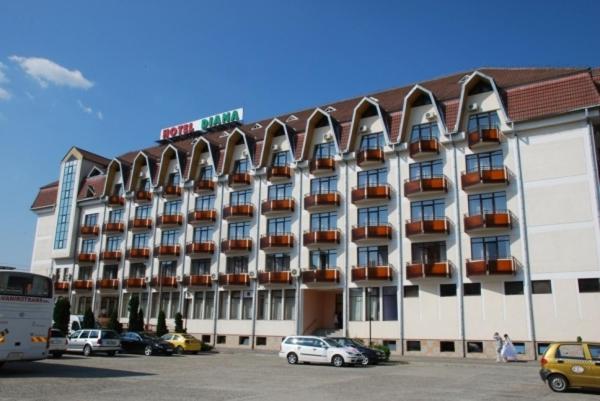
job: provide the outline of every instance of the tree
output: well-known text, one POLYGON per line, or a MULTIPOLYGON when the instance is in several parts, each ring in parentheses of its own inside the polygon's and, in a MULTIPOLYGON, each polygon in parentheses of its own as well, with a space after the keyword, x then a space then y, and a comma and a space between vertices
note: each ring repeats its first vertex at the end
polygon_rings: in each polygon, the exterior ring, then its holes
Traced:
POLYGON ((95 328, 95 318, 93 313, 90 307, 89 307, 85 310, 82 324, 82 328, 85 329, 91 329, 95 328))
POLYGON ((183 326, 183 319, 182 314, 178 312, 175 316, 175 332, 178 333, 185 333, 186 331, 183 326))
POLYGON ((130 331, 141 331, 139 321, 139 299, 137 295, 133 295, 128 304, 129 316, 128 327, 130 331))
POLYGON ((66 335, 69 331, 70 313, 70 303, 68 299, 63 297, 60 297, 55 304, 53 314, 53 320, 54 322, 53 327, 57 328, 66 335))
POLYGON ((110 314, 110 320, 109 318, 108 328, 113 330, 117 332, 117 333, 121 333, 123 330, 122 324, 119 322, 118 315, 116 309, 113 309, 110 314))
POLYGON ((144 320, 144 313, 142 308, 139 309, 138 317, 137 322, 138 320, 138 331, 144 331, 144 325, 145 327, 144 320))
POLYGON ((159 337, 163 336, 163 335, 168 333, 168 330, 166 324, 166 319, 164 311, 161 310, 158 315, 157 325, 156 330, 156 335, 159 337))

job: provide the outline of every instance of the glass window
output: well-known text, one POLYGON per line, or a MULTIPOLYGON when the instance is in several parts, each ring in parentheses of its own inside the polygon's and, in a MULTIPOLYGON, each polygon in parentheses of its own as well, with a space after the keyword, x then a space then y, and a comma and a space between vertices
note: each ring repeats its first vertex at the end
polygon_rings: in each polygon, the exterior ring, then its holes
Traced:
POLYGON ((54 249, 64 249, 66 246, 67 237, 74 194, 75 176, 76 172, 77 160, 71 160, 64 164, 60 197, 58 205, 58 213, 54 244, 54 249))
POLYGON ((175 215, 180 213, 181 209, 182 201, 180 200, 173 200, 164 203, 164 214, 167 215, 175 215))
POLYGON ((146 219, 150 218, 151 210, 152 206, 146 205, 148 206, 140 206, 136 207, 135 214, 135 218, 138 219, 146 219))
POLYGON ((578 284, 579 292, 582 293, 589 293, 600 292, 600 279, 598 278, 587 278, 585 279, 578 279, 578 284))
POLYGON ((257 319, 260 320, 266 320, 267 318, 268 304, 268 291, 266 290, 259 290, 257 294, 258 297, 257 302, 257 319))
POLYGON ((232 206, 250 204, 252 203, 252 192, 251 188, 246 190, 230 192, 230 205, 232 206))
POLYGON ((441 159, 440 160, 428 161, 417 163, 413 163, 409 165, 409 171, 410 181, 415 180, 431 178, 439 178, 443 177, 443 163, 441 159))
POLYGON ((497 169, 501 169, 504 167, 503 162, 503 155, 502 150, 499 150, 491 152, 485 152, 468 155, 466 157, 466 169, 468 173, 480 171, 484 170, 497 169))
POLYGON ((310 231, 324 231, 333 230, 337 229, 337 212, 325 212, 323 213, 315 213, 311 214, 310 219, 310 231))
POLYGON ((143 178, 139 181, 138 190, 139 191, 149 192, 150 190, 151 184, 149 179, 147 178, 143 178))
POLYGON ((412 263, 430 264, 434 263, 443 262, 447 260, 446 251, 446 241, 439 241, 435 242, 413 243, 411 244, 412 258, 412 263))
POLYGON ((252 304, 253 300, 251 296, 251 292, 247 292, 242 295, 244 295, 242 299, 242 319, 247 320, 251 320, 252 318, 252 304))
POLYGON ((78 279, 81 280, 91 280, 92 278, 92 266, 80 266, 78 270, 78 279))
POLYGON ((89 214, 85 215, 84 222, 84 226, 88 227, 97 225, 98 213, 92 213, 94 214, 89 214))
POLYGON ((366 187, 383 185, 387 184, 387 168, 380 168, 378 169, 373 169, 365 171, 358 172, 357 176, 358 178, 358 188, 366 187))
POLYGON ((281 290, 273 290, 271 293, 271 320, 282 320, 283 302, 283 295, 281 290))
POLYGON ((281 167, 286 166, 290 163, 290 152, 288 151, 281 151, 273 154, 272 165, 272 166, 277 167, 277 166, 281 167))
POLYGON ((479 283, 465 283, 463 284, 464 296, 480 296, 481 294, 481 284, 479 283))
POLYGON ((588 349, 590 353, 592 359, 596 361, 600 360, 600 345, 590 344, 588 344, 588 349))
POLYGON ((419 286, 417 285, 405 285, 404 288, 404 298, 409 298, 418 297, 419 295, 419 286))
POLYGON ((130 266, 130 272, 129 277, 134 278, 144 278, 146 273, 146 265, 143 263, 132 263, 130 266))
POLYGON ((106 244, 106 250, 110 252, 114 252, 119 250, 121 241, 121 236, 109 236, 111 237, 107 237, 106 244))
MULTIPOLYGON (((28 274, 23 272, 11 271, 3 271, 0 275, 0 295, 7 295, 24 296, 50 298, 52 295, 52 283, 49 278, 28 274)), ((14 310, 19 309, 18 305, 14 305, 14 310)), ((6 306, 10 309, 12 306, 6 306)), ((2 310, 6 310, 4 306, 2 310)), ((2 314, 4 318, 6 315, 2 314)))
POLYGON ((292 183, 286 183, 284 184, 270 185, 268 188, 268 200, 274 200, 287 199, 292 197, 292 183))
POLYGON ((111 210, 109 213, 109 223, 119 223, 122 221, 123 215, 123 209, 114 209, 116 210, 111 210))
POLYGON ((369 226, 374 226, 383 225, 387 224, 388 220, 388 211, 387 206, 380 206, 380 207, 358 208, 358 227, 369 226))
POLYGON ((457 292, 457 289, 456 284, 440 284, 440 297, 451 297, 456 296, 457 292))
POLYGON ((309 255, 310 259, 310 269, 324 269, 329 268, 336 267, 336 250, 332 249, 333 250, 320 250, 310 251, 309 255))
POLYGON ((510 240, 509 236, 500 236, 496 237, 471 238, 471 254, 473 260, 489 260, 506 259, 510 258, 510 240))
POLYGON ((203 259, 193 259, 191 262, 191 275, 210 275, 211 259, 209 258, 205 258, 203 259))
POLYGON ((137 233, 133 235, 132 242, 132 248, 138 249, 141 248, 147 248, 148 246, 149 234, 147 233, 137 233))
POLYGON ((282 217, 280 218, 271 218, 267 220, 267 235, 277 235, 286 234, 291 232, 291 217, 282 217))
POLYGON ((204 166, 206 167, 201 167, 199 173, 199 181, 203 181, 212 180, 213 176, 213 170, 212 166, 204 166))
POLYGON ((285 289, 284 292, 284 315, 283 320, 295 320, 295 313, 296 293, 295 289, 285 289))
POLYGON ((506 212, 507 208, 506 197, 506 193, 503 191, 499 192, 471 195, 468 198, 468 202, 469 216, 491 213, 506 212))
POLYGON ((314 150, 313 159, 326 159, 334 157, 335 153, 336 153, 335 149, 335 145, 333 141, 322 143, 315 145, 314 150))
POLYGON ((581 360, 586 359, 584 353, 582 344, 563 344, 557 349, 555 357, 563 359, 574 359, 581 360))
POLYGON ((290 258, 289 254, 279 253, 272 254, 266 254, 266 272, 272 272, 289 271, 290 263, 290 258))
POLYGON ((195 203, 195 210, 199 211, 202 210, 210 210, 214 209, 215 197, 214 195, 207 195, 205 196, 200 196, 196 198, 195 203))
POLYGON ((445 218, 445 203, 444 199, 438 199, 434 200, 428 200, 413 202, 411 202, 411 220, 415 222, 417 221, 430 220, 436 220, 445 218))
POLYGON ((483 353, 483 342, 477 341, 470 341, 468 342, 467 343, 467 352, 470 353, 483 353))
POLYGON ((250 227, 250 222, 236 222, 228 224, 228 239, 232 240, 235 239, 244 239, 249 237, 250 227))
POLYGON ((228 304, 229 296, 228 298, 229 292, 227 291, 220 291, 219 294, 219 319, 227 319, 228 304))
POLYGON ((86 239, 82 241, 81 252, 82 253, 94 253, 95 251, 95 246, 96 240, 94 239, 86 239))
POLYGON ((226 264, 226 274, 240 274, 248 272, 248 256, 237 256, 233 257, 227 257, 226 264))
POLYGON ((165 230, 161 232, 161 245, 166 246, 172 246, 177 244, 179 230, 165 230))
POLYGON ((248 158, 243 158, 245 159, 240 159, 235 161, 234 163, 233 174, 239 174, 246 173, 249 171, 250 167, 250 163, 248 158))
POLYGON ((349 321, 358 321, 362 320, 363 302, 362 303, 363 295, 363 288, 350 288, 349 296, 350 298, 350 312, 349 321))
POLYGON ((367 247, 358 247, 358 266, 384 266, 388 264, 388 246, 369 246, 367 247))
POLYGON ((212 240, 213 234, 213 228, 209 226, 203 226, 199 227, 195 227, 193 233, 193 242, 196 243, 207 242, 212 240))
POLYGON ((315 178, 311 180, 311 195, 320 194, 324 194, 331 193, 337 191, 337 176, 329 176, 325 177, 315 178))
POLYGON ((230 310, 229 319, 231 320, 240 319, 241 296, 241 291, 231 291, 230 310))
POLYGON ((176 261, 172 260, 170 261, 161 261, 159 265, 159 276, 162 277, 175 277, 176 275, 177 268, 176 263, 176 261))
POLYGON ((102 278, 105 279, 116 279, 118 274, 118 265, 106 265, 103 267, 103 271, 102 278))
POLYGON ((397 298, 397 287, 395 286, 382 287, 383 299, 383 321, 392 321, 398 319, 397 298))
POLYGON ((427 123, 415 125, 412 128, 410 136, 410 142, 416 142, 422 140, 439 139, 439 129, 437 123, 433 122, 434 123, 427 123))
POLYGON ((214 313, 214 299, 215 293, 212 291, 205 292, 203 319, 213 319, 214 313))
POLYGON ((173 186, 179 186, 180 184, 180 174, 177 172, 172 172, 174 173, 170 173, 168 179, 168 185, 173 186))
POLYGON ((524 290, 523 281, 511 281, 507 282, 504 282, 504 287, 505 295, 522 295, 524 294, 524 290))
POLYGON ((421 342, 417 340, 407 340, 406 343, 407 351, 420 352, 421 350, 421 342))
POLYGON ((533 280, 532 283, 532 293, 535 294, 550 294, 552 293, 552 289, 551 280, 533 280))
POLYGON ((366 320, 379 320, 380 301, 379 294, 379 287, 370 287, 366 289, 366 296, 367 306, 366 313, 367 311, 366 320))
POLYGON ((367 134, 362 136, 359 148, 359 150, 373 149, 377 149, 381 148, 385 145, 385 141, 383 133, 374 133, 372 134, 367 134))
POLYGON ((472 115, 469 117, 468 126, 468 132, 472 132, 477 131, 484 129, 488 129, 499 128, 499 120, 496 110, 491 112, 485 112, 472 115))
POLYGON ((195 319, 202 319, 203 303, 205 293, 203 292, 195 292, 194 295, 193 309, 193 313, 192 317, 195 319))

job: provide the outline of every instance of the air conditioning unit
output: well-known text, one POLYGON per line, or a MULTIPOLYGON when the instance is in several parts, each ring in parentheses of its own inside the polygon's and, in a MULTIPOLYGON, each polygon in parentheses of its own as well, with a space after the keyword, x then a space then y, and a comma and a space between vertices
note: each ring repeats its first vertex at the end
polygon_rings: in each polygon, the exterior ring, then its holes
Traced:
POLYGON ((476 102, 468 105, 468 111, 470 112, 474 112, 478 110, 479 108, 478 102, 477 104, 476 102))
POLYGON ((254 270, 250 270, 252 271, 249 271, 248 276, 249 274, 249 277, 253 279, 256 278, 256 272, 254 270))
POLYGON ((218 280, 218 273, 211 273, 211 280, 216 281, 218 280))
POLYGON ((186 291, 185 294, 185 299, 192 299, 194 298, 194 294, 192 292, 186 291))
POLYGON ((274 151, 278 151, 280 149, 279 145, 276 144, 272 146, 272 150, 274 151))
POLYGON ((180 283, 183 281, 182 277, 181 275, 177 275, 176 277, 176 281, 180 283))
POLYGON ((333 135, 330 133, 328 133, 324 135, 324 137, 325 141, 329 141, 333 140, 333 135))
POLYGON ((150 277, 148 275, 147 277, 146 275, 145 280, 147 283, 151 281, 150 277))
POLYGON ((252 296, 252 291, 244 291, 243 293, 243 297, 246 298, 251 298, 252 296))
POLYGON ((300 270, 297 268, 293 268, 292 267, 291 272, 292 277, 299 277, 300 275, 300 270))
POLYGON ((368 126, 366 125, 361 125, 359 129, 361 133, 362 132, 367 132, 368 130, 368 126))
POLYGON ((432 120, 436 119, 436 114, 433 112, 429 112, 425 113, 425 118, 428 120, 432 120))

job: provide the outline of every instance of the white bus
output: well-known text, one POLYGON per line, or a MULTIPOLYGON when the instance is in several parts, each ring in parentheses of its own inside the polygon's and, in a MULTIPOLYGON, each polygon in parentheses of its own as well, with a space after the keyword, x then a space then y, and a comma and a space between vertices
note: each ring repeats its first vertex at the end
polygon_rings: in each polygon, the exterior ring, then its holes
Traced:
POLYGON ((9 361, 30 361, 44 359, 48 356, 48 339, 52 321, 53 307, 52 281, 47 277, 40 275, 12 270, 0 270, 0 366, 9 361))

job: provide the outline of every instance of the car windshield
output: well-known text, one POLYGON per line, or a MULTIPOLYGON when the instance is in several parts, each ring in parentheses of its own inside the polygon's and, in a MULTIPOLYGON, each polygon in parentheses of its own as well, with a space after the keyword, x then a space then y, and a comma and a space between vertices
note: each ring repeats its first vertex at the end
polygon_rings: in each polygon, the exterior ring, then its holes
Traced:
POLYGON ((333 347, 338 347, 341 345, 338 342, 332 339, 324 339, 325 343, 330 346, 333 347))
POLYGON ((190 340, 195 340, 197 339, 193 336, 188 334, 183 334, 183 336, 182 334, 183 338, 190 340))
POLYGON ((139 334, 142 338, 143 339, 147 340, 151 340, 155 341, 160 339, 156 337, 146 333, 139 333, 139 334))

